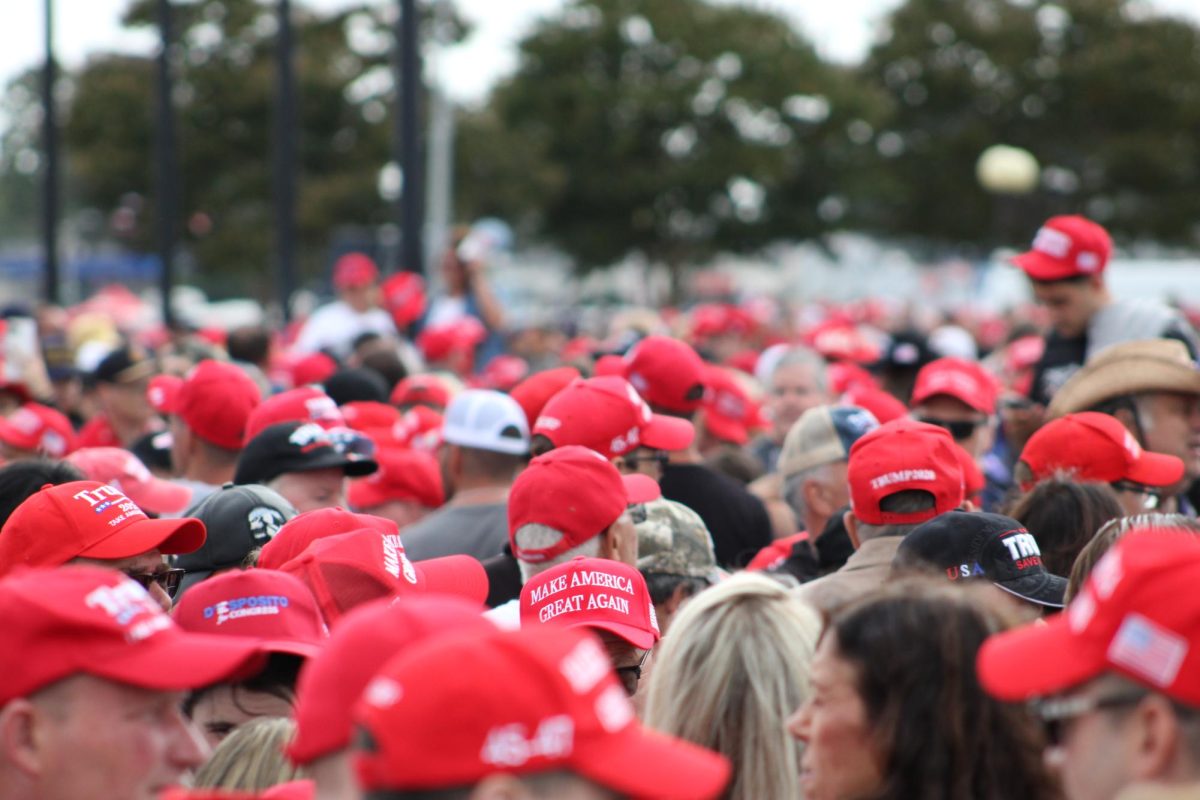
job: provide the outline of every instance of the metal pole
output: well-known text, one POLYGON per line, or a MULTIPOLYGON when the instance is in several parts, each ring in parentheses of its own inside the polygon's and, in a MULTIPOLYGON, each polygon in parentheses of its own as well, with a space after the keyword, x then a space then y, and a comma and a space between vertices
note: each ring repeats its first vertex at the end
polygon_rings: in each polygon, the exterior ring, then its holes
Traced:
POLYGON ((398 100, 395 116, 395 129, 394 144, 403 176, 403 186, 399 202, 400 223, 403 237, 403 268, 424 275, 423 220, 423 180, 422 173, 420 108, 421 62, 419 47, 419 19, 415 0, 400 0, 400 11, 396 34, 399 50, 396 81, 398 100))
POLYGON ((157 205, 157 239, 161 264, 160 283, 163 323, 170 330, 174 322, 170 299, 173 278, 176 235, 175 226, 177 215, 177 168, 175 147, 174 116, 171 99, 172 83, 170 64, 170 50, 172 37, 170 0, 157 0, 157 18, 160 34, 160 48, 157 59, 157 94, 155 136, 154 140, 156 165, 155 186, 157 205))
POLYGON ((295 235, 295 187, 296 153, 295 141, 296 119, 294 86, 293 49, 290 0, 278 0, 278 25, 276 81, 277 100, 274 127, 274 189, 279 302, 285 323, 291 319, 290 301, 296 286, 294 255, 295 235))
POLYGON ((44 0, 45 58, 42 80, 43 128, 43 144, 45 163, 43 174, 43 231, 44 268, 43 279, 43 297, 48 304, 58 304, 60 297, 58 246, 59 201, 58 194, 58 155, 59 151, 57 116, 54 95, 56 80, 56 67, 53 45, 53 0, 44 0))

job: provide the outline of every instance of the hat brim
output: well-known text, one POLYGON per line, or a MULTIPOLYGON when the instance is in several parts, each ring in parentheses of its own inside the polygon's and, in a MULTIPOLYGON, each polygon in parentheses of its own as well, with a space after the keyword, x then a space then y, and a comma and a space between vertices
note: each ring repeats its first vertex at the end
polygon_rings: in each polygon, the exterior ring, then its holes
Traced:
POLYGON ((1038 251, 1028 251, 1012 258, 1011 262, 1023 271, 1033 280, 1042 281, 1050 281, 1061 280, 1088 274, 1080 271, 1063 262, 1038 251))
POLYGON ((127 525, 108 537, 79 553, 79 557, 107 560, 113 560, 132 557, 155 550, 167 555, 178 555, 192 553, 203 545, 207 536, 204 524, 196 518, 175 519, 144 519, 127 525))
POLYGON ((0 418, 0 441, 16 449, 30 451, 36 451, 40 443, 40 435, 31 436, 20 430, 7 419, 0 418))
POLYGON ((363 509, 375 507, 393 499, 386 487, 363 480, 356 480, 351 482, 348 488, 346 498, 349 505, 354 509, 363 509))
POLYGON ((1052 616, 1045 624, 1033 624, 994 635, 985 641, 977 657, 977 672, 981 684, 988 693, 1001 700, 1015 702, 1052 695, 1090 680, 1105 669, 1103 653, 1096 653, 1070 631, 1067 613, 1052 616))
POLYGON ((629 797, 669 797, 673 800, 707 800, 718 796, 729 780, 732 768, 725 757, 688 742, 645 729, 634 722, 622 734, 602 739, 584 749, 577 750, 572 764, 580 774, 601 785, 629 797))
POLYGON ((671 451, 683 450, 692 444, 695 436, 695 430, 691 421, 684 419, 667 415, 653 414, 649 421, 640 431, 640 441, 643 446, 652 449, 671 451))
POLYGON ((1182 459, 1172 455, 1147 451, 1142 451, 1142 456, 1132 466, 1125 477, 1131 481, 1148 486, 1168 486, 1181 480, 1184 474, 1185 466, 1182 459))
POLYGON ((179 514, 190 506, 193 494, 193 489, 151 476, 149 480, 135 487, 123 485, 126 495, 145 511, 157 514, 179 514))
POLYGON ((426 592, 455 595, 466 598, 477 603, 482 603, 486 600, 489 589, 489 581, 485 569, 477 559, 466 555, 453 555, 443 557, 413 562, 413 566, 421 577, 426 592))
POLYGON ((1048 408, 1048 419, 1091 409, 1108 399, 1145 392, 1172 392, 1196 395, 1200 394, 1200 372, 1190 365, 1154 358, 1132 357, 1112 360, 1089 371, 1087 367, 1076 373, 1055 393, 1048 408))
POLYGON ((314 657, 322 651, 322 644, 318 642, 310 642, 295 640, 279 640, 269 639, 267 640, 258 640, 259 650, 264 653, 292 655, 307 659, 314 657))
POLYGON ((1028 602, 1045 607, 1061 609, 1064 605, 1064 598, 1068 581, 1063 577, 1043 572, 1005 581, 995 581, 994 585, 1006 592, 1028 602))
POLYGON ((716 438, 737 445, 745 445, 749 440, 749 433, 747 427, 739 421, 727 418, 715 413, 708 409, 703 410, 705 429, 716 438))
POLYGON ((662 497, 661 488, 657 481, 647 475, 641 474, 629 474, 621 476, 627 495, 627 505, 633 505, 650 502, 662 497))
POLYGON ((216 683, 235 681, 254 675, 264 667, 268 656, 254 639, 239 637, 177 631, 170 634, 160 633, 143 646, 126 648, 129 652, 116 657, 99 659, 86 671, 90 674, 143 688, 167 691, 175 691, 198 688, 216 683))
POLYGON ((605 631, 614 635, 637 648, 643 650, 650 650, 658 640, 657 636, 651 631, 624 623, 606 620, 579 620, 572 623, 570 627, 583 627, 588 629, 605 631))
POLYGON ((284 474, 288 472, 305 472, 333 468, 342 468, 346 477, 353 478, 365 477, 377 471, 378 465, 375 460, 364 458, 352 458, 340 453, 333 452, 318 455, 314 458, 303 460, 298 459, 292 467, 279 473, 284 474))

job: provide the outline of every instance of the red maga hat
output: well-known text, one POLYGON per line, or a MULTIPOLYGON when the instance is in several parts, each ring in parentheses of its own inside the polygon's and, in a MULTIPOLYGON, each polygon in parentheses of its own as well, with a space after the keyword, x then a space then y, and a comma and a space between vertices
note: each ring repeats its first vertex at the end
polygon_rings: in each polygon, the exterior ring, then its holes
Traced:
POLYGON ((398 534, 383 534, 376 530, 363 529, 316 540, 301 555, 284 564, 280 569, 301 578, 314 594, 327 622, 332 626, 349 610, 371 600, 421 593, 439 593, 456 595, 481 603, 488 595, 488 578, 480 562, 469 556, 457 555, 414 562, 408 560, 398 534))
POLYGON ((247 424, 262 395, 256 383, 241 369, 227 362, 203 360, 185 378, 176 398, 173 411, 195 434, 205 441, 229 450, 238 450, 243 446, 247 424))
POLYGON ((508 507, 509 528, 513 554, 524 562, 540 562, 549 560, 605 531, 630 504, 647 502, 661 495, 658 484, 646 475, 621 475, 611 463, 595 451, 581 446, 569 445, 551 451, 532 460, 527 468, 518 475, 510 492, 508 507), (515 533, 526 524, 541 524, 561 533, 563 538, 553 545, 539 550, 530 550, 519 547, 515 540, 515 533))
POLYGON ((247 443, 265 429, 277 423, 298 421, 313 422, 325 428, 331 428, 345 425, 346 421, 335 401, 320 389, 308 385, 277 394, 265 400, 254 409, 246 424, 244 442, 247 443))
POLYGON ((427 303, 424 278, 416 272, 402 271, 393 274, 382 283, 381 290, 385 307, 389 312, 396 327, 401 330, 412 324, 424 314, 427 303))
POLYGON ((183 379, 176 375, 160 374, 151 378, 146 391, 147 400, 155 410, 161 414, 169 414, 174 412, 177 406, 179 393, 183 384, 183 379))
POLYGON ((427 508, 439 508, 445 501, 445 497, 440 469, 436 459, 430 454, 418 451, 388 448, 377 451, 376 458, 380 468, 368 477, 350 481, 347 497, 349 504, 356 509, 369 509, 390 501, 414 501, 427 508))
POLYGON ((420 595, 372 602, 352 611, 342 619, 325 648, 302 669, 297 686, 295 713, 297 733, 287 748, 288 757, 297 764, 304 765, 349 747, 353 737, 352 709, 367 683, 388 660, 423 641, 458 630, 480 633, 495 630, 495 625, 482 616, 484 606, 462 598, 445 595, 420 595))
POLYGON ((132 452, 116 447, 94 447, 77 450, 69 455, 65 460, 79 469, 87 479, 107 484, 123 492, 141 508, 155 514, 179 514, 189 507, 194 493, 190 488, 156 477, 132 452))
POLYGON ((363 253, 351 252, 342 256, 335 262, 332 280, 334 287, 338 289, 362 287, 371 285, 379 280, 379 270, 373 259, 363 253))
POLYGON ((548 401, 556 394, 582 375, 575 367, 565 366, 535 373, 513 387, 509 394, 519 404, 526 415, 530 429, 533 430, 537 420, 548 401))
POLYGON ((1083 412, 1064 416, 1049 422, 1031 436, 1019 457, 1033 472, 1033 481, 1022 488, 1026 489, 1060 471, 1069 474, 1074 480, 1110 483, 1125 480, 1148 486, 1167 486, 1175 483, 1183 477, 1185 466, 1181 459, 1172 455, 1145 451, 1122 423, 1112 416, 1096 412, 1083 412))
POLYGON ((377 429, 390 428, 400 421, 402 414, 395 406, 385 403, 374 401, 354 401, 343 404, 340 409, 345 421, 346 426, 354 430, 362 432, 370 432, 377 429))
POLYGON ((1069 607, 1043 624, 1029 625, 989 637, 979 652, 977 664, 981 685, 991 694, 1007 702, 1056 695, 1112 671, 1194 708, 1200 705, 1200 597, 1194 589, 1200 581, 1200 539, 1192 531, 1134 531, 1119 540, 1099 562, 1069 607))
POLYGON ((355 716, 377 747, 355 758, 360 783, 367 789, 428 789, 469 786, 494 773, 529 774, 566 770, 627 797, 663 800, 706 800, 717 797, 729 778, 730 764, 722 755, 641 727, 603 648, 591 633, 554 626, 542 626, 515 631, 498 631, 481 635, 462 633, 426 642, 389 662, 367 687, 355 716))
POLYGON ((331 356, 322 352, 315 352, 305 356, 292 365, 292 381, 295 386, 299 387, 312 384, 321 384, 338 370, 338 364, 331 356))
POLYGON ((538 574, 523 586, 519 599, 521 625, 550 624, 587 627, 612 633, 639 649, 650 649, 659 639, 661 634, 645 580, 637 568, 609 559, 579 557, 538 574))
POLYGON ((704 395, 705 365, 696 351, 684 342, 670 337, 654 335, 642 339, 625 356, 624 375, 644 399, 653 406, 677 413, 691 413, 699 407, 704 395))
POLYGON ((298 556, 314 541, 326 537, 367 528, 376 530, 384 534, 395 534, 399 532, 396 523, 388 519, 367 514, 354 513, 340 507, 328 507, 309 511, 296 515, 281 526, 276 534, 263 546, 258 559, 258 567, 269 569, 279 569, 287 562, 298 556))
POLYGON ((450 403, 451 393, 445 381, 435 375, 427 374, 419 374, 406 377, 397 383, 391 394, 389 402, 398 407, 417 405, 428 406, 436 410, 442 410, 450 403))
POLYGON ((663 450, 680 450, 686 448, 694 439, 694 427, 688 420, 653 413, 631 384, 622 377, 604 376, 573 382, 549 399, 535 423, 532 433, 544 435, 557 447, 568 445, 583 445, 610 459, 624 455, 640 446, 663 450))
POLYGON ((765 427, 758 404, 754 402, 730 370, 711 365, 706 371, 707 390, 701 407, 706 430, 717 439, 739 445, 744 445, 749 441, 751 432, 765 427))
POLYGON ((911 406, 916 407, 933 396, 944 395, 957 399, 976 411, 988 415, 995 414, 998 389, 997 382, 989 372, 976 362, 954 357, 939 358, 922 367, 916 377, 911 399, 911 406))
POLYGON ((315 656, 329 636, 312 592, 296 577, 273 569, 251 569, 225 572, 194 585, 175 605, 172 615, 181 628, 190 632, 249 638, 255 641, 263 652, 290 654, 305 657, 315 656))
POLYGON ((47 485, 21 503, 0 530, 0 576, 19 566, 58 566, 80 557, 104 560, 115 560, 132 557, 154 550, 170 555, 194 552, 205 542, 206 532, 203 523, 196 519, 151 519, 120 490, 96 481, 75 481, 55 486, 47 485))
POLYGON ((0 671, 0 707, 13 698, 25 696, 73 675, 83 674, 148 689, 177 691, 243 678, 259 670, 266 659, 251 641, 184 632, 136 582, 113 570, 75 565, 51 569, 24 569, 0 580, 0 651, 6 654, 4 669, 0 671))
POLYGON ((1102 273, 1106 267, 1112 252, 1112 241, 1107 231, 1101 226, 1081 216, 1067 215, 1053 217, 1045 222, 1036 234, 1030 251, 1014 257, 1012 261, 1032 279, 1038 281, 1054 281, 1102 273))
POLYGON ((76 436, 70 420, 63 413, 44 405, 30 402, 20 407, 6 418, 0 417, 0 440, 13 448, 43 455, 56 459, 64 457, 76 448, 76 436))
POLYGON ((881 426, 860 437, 850 449, 847 475, 853 512, 860 521, 871 525, 916 524, 961 506, 964 496, 964 482, 953 439, 943 428, 907 419, 899 419, 881 426), (912 513, 886 512, 881 507, 882 501, 889 496, 906 490, 921 490, 933 496, 934 504, 929 510, 912 513))

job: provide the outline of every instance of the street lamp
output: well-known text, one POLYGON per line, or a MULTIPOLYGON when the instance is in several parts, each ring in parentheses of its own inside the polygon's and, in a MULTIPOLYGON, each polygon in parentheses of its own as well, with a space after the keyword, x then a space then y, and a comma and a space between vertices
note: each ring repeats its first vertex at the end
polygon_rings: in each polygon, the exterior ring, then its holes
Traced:
POLYGON ((995 242, 1005 242, 1012 233, 1019 219, 1020 198, 1033 192, 1039 184, 1040 166, 1033 154, 1024 149, 998 143, 982 151, 976 163, 976 176, 983 189, 993 196, 991 232, 995 242))

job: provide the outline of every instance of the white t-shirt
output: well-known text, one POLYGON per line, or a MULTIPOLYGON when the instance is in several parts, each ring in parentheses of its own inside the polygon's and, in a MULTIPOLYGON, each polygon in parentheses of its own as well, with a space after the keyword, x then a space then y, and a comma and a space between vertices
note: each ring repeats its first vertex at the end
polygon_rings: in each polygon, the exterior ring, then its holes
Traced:
POLYGON ((339 300, 318 308, 307 320, 298 337, 295 348, 298 352, 309 353, 327 348, 343 358, 350 354, 353 341, 363 333, 374 332, 394 339, 398 335, 389 313, 377 308, 361 313, 339 300))
POLYGON ((484 612, 483 616, 488 619, 502 629, 509 630, 516 630, 521 628, 519 599, 513 599, 503 604, 484 612))

